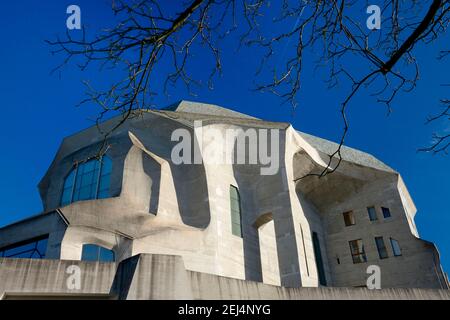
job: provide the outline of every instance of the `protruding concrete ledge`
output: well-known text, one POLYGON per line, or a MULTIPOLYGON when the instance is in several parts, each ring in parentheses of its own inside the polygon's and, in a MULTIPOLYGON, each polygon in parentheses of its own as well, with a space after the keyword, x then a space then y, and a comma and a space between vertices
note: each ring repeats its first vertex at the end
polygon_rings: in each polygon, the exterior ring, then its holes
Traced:
POLYGON ((45 298, 50 299, 65 299, 69 298, 82 299, 188 299, 299 299, 307 300, 328 299, 338 300, 359 299, 420 300, 424 299, 441 300, 450 300, 450 290, 406 289, 397 288, 377 290, 370 290, 362 288, 285 288, 254 282, 189 271, 185 269, 182 258, 178 256, 141 254, 123 261, 119 264, 80 261, 16 259, 0 258, 0 297, 6 298, 23 299, 45 298), (70 289, 67 283, 69 278, 73 273, 68 272, 68 267, 74 265, 80 268, 80 289, 70 289))

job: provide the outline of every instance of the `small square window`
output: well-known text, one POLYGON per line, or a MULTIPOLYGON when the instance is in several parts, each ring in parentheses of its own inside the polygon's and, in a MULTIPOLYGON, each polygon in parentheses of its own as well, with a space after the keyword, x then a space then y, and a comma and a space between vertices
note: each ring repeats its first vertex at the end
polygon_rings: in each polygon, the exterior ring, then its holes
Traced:
POLYGON ((384 207, 380 208, 382 209, 383 217, 386 218, 390 218, 391 216, 391 214, 389 208, 384 207))
POLYGON ((368 207, 367 209, 370 221, 374 221, 378 219, 377 218, 375 207, 368 207))
POLYGON ((349 212, 344 212, 343 214, 345 225, 346 226, 350 226, 355 225, 355 220, 354 215, 352 211, 347 211, 349 212))

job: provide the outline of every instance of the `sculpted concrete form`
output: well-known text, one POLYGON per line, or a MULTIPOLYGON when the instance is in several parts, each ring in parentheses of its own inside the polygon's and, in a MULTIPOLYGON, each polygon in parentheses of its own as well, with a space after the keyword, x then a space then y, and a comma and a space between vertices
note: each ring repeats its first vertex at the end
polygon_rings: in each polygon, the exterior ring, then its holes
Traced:
MULTIPOLYGON (((106 154, 112 161, 109 197, 75 202, 65 206, 60 205, 65 179, 77 163, 95 155, 103 139, 96 127, 89 128, 64 139, 50 167, 39 185, 45 213, 0 229, 0 249, 45 234, 49 235, 46 258, 65 260, 81 260, 84 244, 94 244, 114 251, 116 264, 139 254, 170 255, 180 256, 188 271, 288 287, 358 287, 366 285, 368 265, 381 266, 381 288, 425 288, 448 289, 448 281, 440 265, 438 252, 433 244, 420 239, 414 223, 415 207, 399 174, 371 155, 346 147, 342 151, 343 160, 334 174, 319 178, 307 174, 320 172, 328 165, 329 155, 338 147, 334 143, 299 132, 287 123, 268 122, 215 106, 183 101, 165 110, 146 112, 137 116, 115 131, 108 141, 109 147, 106 154), (173 131, 183 129, 195 136, 197 132, 196 121, 202 121, 202 134, 214 133, 201 143, 214 149, 223 150, 213 136, 234 129, 276 129, 278 150, 276 154, 277 172, 271 175, 261 175, 262 164, 205 163, 195 164, 173 164, 172 151, 179 141, 172 141, 173 131), (242 236, 233 234, 230 198, 230 185, 239 189, 242 236), (350 242, 361 239, 366 261, 354 264, 350 242), (386 258, 381 259, 375 240, 376 236, 384 239, 386 258), (351 211, 355 221, 354 225, 346 226, 342 213, 351 211), (370 222, 367 207, 374 207, 377 219, 370 222), (394 251, 391 238, 401 246, 401 255, 394 251), (391 216, 385 219, 381 208, 387 208, 391 216)), ((102 125, 104 129, 111 128, 118 119, 112 119, 102 125)), ((251 147, 251 140, 246 141, 246 149, 251 147)), ((192 148, 199 148, 194 138, 192 148)))

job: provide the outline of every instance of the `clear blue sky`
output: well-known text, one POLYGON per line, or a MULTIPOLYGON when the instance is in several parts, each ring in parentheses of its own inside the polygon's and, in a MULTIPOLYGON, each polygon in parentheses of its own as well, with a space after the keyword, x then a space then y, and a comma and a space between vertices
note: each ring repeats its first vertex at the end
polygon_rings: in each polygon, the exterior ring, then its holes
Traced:
MULTIPOLYGON (((0 91, 2 122, 0 169, 0 226, 40 212, 42 208, 37 188, 37 184, 50 164, 62 138, 90 125, 97 112, 91 107, 74 108, 83 97, 84 88, 80 80, 91 79, 98 83, 107 82, 106 76, 94 69, 82 74, 73 66, 63 71, 62 76, 50 75, 50 70, 60 61, 61 57, 53 57, 44 41, 65 33, 66 7, 74 3, 67 1, 44 1, 20 0, 4 2, 0 11, 1 64, 0 91)), ((400 95, 395 102, 393 113, 387 117, 385 108, 377 104, 364 93, 357 96, 351 105, 350 114, 351 129, 346 144, 374 155, 401 173, 418 208, 416 221, 421 237, 436 243, 441 253, 444 268, 450 271, 450 207, 450 156, 436 156, 415 152, 418 148, 429 143, 432 129, 449 130, 448 123, 443 122, 430 126, 424 126, 426 115, 438 111, 438 100, 448 94, 448 88, 442 87, 440 83, 448 83, 449 64, 437 63, 434 58, 439 47, 421 45, 417 55, 421 67, 421 78, 416 89, 412 93, 400 95)), ((183 89, 173 90, 171 97, 160 96, 154 101, 162 107, 181 99, 196 100, 224 106, 265 119, 290 122, 298 129, 334 141, 339 139, 342 127, 339 115, 339 104, 343 90, 327 90, 323 83, 324 75, 314 72, 311 66, 306 66, 303 85, 299 101, 300 105, 294 116, 289 106, 280 104, 280 100, 272 95, 253 92, 254 51, 246 49, 236 53, 232 39, 223 46, 229 49, 223 58, 224 75, 215 82, 215 89, 211 91, 205 88, 197 90, 198 97, 189 97, 183 89)), ((104 25, 110 16, 107 1, 76 0, 82 11, 82 23, 93 30, 104 25)), ((192 68, 202 70, 204 63, 200 53, 192 68)), ((441 44, 449 43, 450 38, 448 34, 441 44)))

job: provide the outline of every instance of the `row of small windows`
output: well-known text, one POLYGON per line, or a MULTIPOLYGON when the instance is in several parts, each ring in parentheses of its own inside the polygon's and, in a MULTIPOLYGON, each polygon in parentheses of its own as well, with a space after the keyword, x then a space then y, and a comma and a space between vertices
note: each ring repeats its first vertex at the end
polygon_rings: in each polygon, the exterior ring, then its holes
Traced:
POLYGON ((111 197, 109 192, 112 167, 112 160, 107 156, 103 156, 99 159, 93 159, 76 165, 70 172, 65 179, 61 201, 62 206, 67 205, 73 202, 82 200, 101 199, 111 197))
MULTIPOLYGON (((378 219, 375 207, 371 206, 373 207, 368 207, 367 209, 370 221, 374 221, 378 219)), ((382 214, 384 219, 392 217, 391 216, 391 214, 389 208, 383 207, 381 207, 382 214)))
MULTIPOLYGON (((356 222, 353 211, 347 211, 349 212, 344 212, 343 215, 345 226, 351 226, 356 224, 356 222)), ((372 207, 367 207, 367 211, 368 215, 370 221, 374 221, 378 219, 375 207, 371 206, 372 207)), ((383 218, 386 219, 391 217, 391 213, 389 208, 383 207, 381 207, 382 215, 383 213, 383 218)))
MULTIPOLYGON (((365 252, 364 245, 362 239, 355 240, 349 241, 350 250, 352 258, 354 264, 367 262, 367 257, 365 252)), ((388 258, 388 254, 387 249, 384 242, 383 237, 375 237, 375 243, 377 248, 378 254, 380 259, 388 258)), ((402 254, 400 246, 398 241, 390 237, 389 239, 394 256, 401 256, 402 254)))

